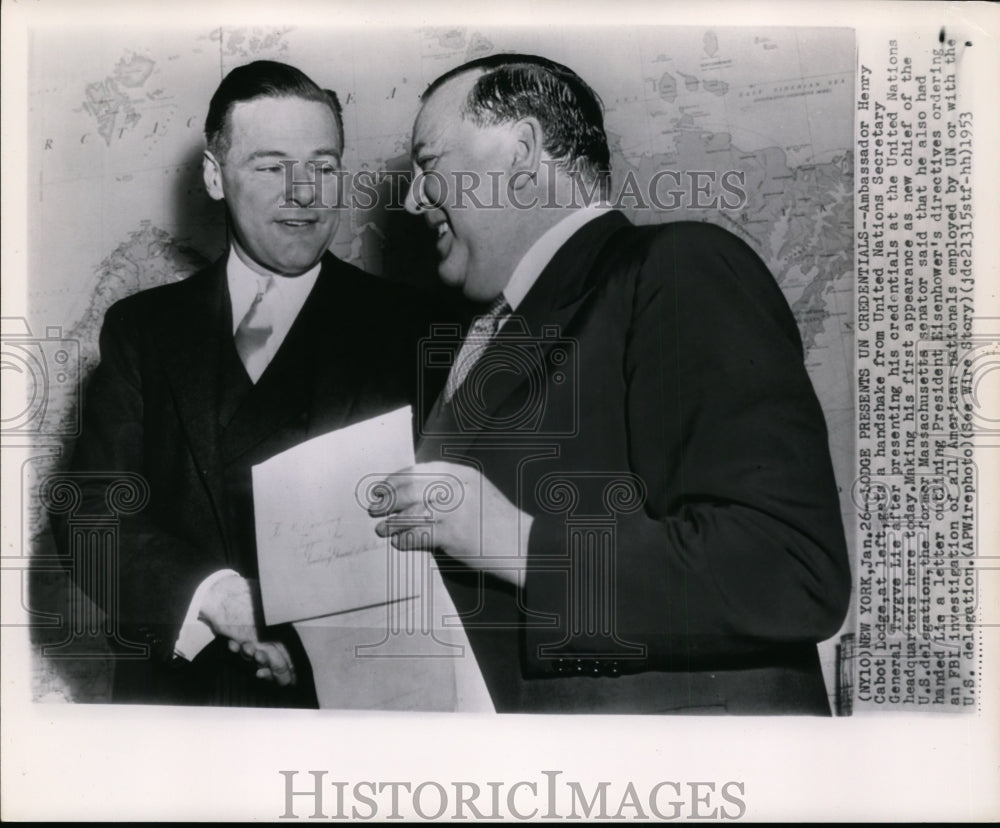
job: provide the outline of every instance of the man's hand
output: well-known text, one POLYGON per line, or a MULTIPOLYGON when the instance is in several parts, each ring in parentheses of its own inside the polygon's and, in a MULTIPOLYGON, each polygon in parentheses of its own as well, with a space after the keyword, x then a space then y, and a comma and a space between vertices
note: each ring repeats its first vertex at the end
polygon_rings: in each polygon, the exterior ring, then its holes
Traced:
POLYGON ((480 471, 467 466, 444 462, 416 464, 389 476, 385 482, 396 494, 391 507, 373 507, 369 512, 374 516, 387 518, 376 525, 376 533, 381 537, 391 536, 393 545, 402 550, 417 550, 427 533, 413 530, 427 528, 429 516, 433 531, 433 543, 437 549, 473 568, 488 572, 518 586, 523 585, 527 544, 533 517, 516 508, 480 471), (435 476, 455 485, 450 476, 461 481, 460 504, 450 511, 429 509, 424 500, 424 492, 435 476))
POLYGON ((284 644, 280 641, 270 642, 257 642, 252 652, 248 655, 245 644, 241 646, 230 640, 229 644, 231 652, 241 651, 246 659, 251 659, 257 664, 256 677, 264 680, 273 681, 280 686, 287 686, 296 684, 297 678, 295 673, 293 661, 284 644))
POLYGON ((200 609, 199 618, 208 624, 216 635, 228 638, 240 644, 257 641, 257 622, 255 608, 258 590, 256 584, 235 574, 231 574, 219 579, 211 586, 200 609))
POLYGON ((256 676, 265 680, 274 681, 282 687, 295 683, 296 677, 290 654, 281 642, 261 642, 258 636, 258 624, 259 588, 257 582, 233 574, 220 579, 211 586, 199 613, 199 618, 207 623, 216 635, 227 638, 229 650, 258 665, 256 676))

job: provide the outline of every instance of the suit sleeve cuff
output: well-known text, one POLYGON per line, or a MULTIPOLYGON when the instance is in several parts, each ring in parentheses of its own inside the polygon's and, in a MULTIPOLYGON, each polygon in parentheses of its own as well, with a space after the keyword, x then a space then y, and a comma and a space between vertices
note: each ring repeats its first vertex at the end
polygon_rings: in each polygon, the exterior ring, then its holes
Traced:
POLYGON ((525 624, 523 637, 522 670, 529 677, 615 677, 648 669, 646 646, 622 639, 617 623, 618 615, 607 602, 615 597, 595 588, 605 582, 607 562, 595 561, 570 550, 566 517, 559 515, 542 515, 536 517, 531 528, 522 596, 523 606, 533 618, 549 617, 555 621, 550 624, 525 624), (588 572, 573 572, 573 564, 588 567, 588 572), (611 615, 611 629, 606 628, 606 615, 611 615))
POLYGON ((182 658, 190 662, 216 637, 210 626, 198 618, 206 596, 211 587, 223 578, 232 575, 239 575, 234 570, 225 569, 214 572, 204 579, 197 588, 182 624, 178 638, 174 648, 174 658, 182 658))
MULTIPOLYGON (((540 557, 551 558, 566 554, 565 541, 566 531, 565 520, 562 516, 537 515, 534 519, 529 536, 526 565, 523 578, 522 597, 524 608, 534 615, 546 615, 560 619, 560 627, 566 628, 562 622, 566 613, 565 594, 568 584, 565 573, 540 564, 540 557)), ((558 641, 560 630, 556 628, 535 628, 530 626, 525 628, 523 637, 522 666, 528 676, 543 676, 557 674, 558 659, 544 656, 545 647, 558 641)))

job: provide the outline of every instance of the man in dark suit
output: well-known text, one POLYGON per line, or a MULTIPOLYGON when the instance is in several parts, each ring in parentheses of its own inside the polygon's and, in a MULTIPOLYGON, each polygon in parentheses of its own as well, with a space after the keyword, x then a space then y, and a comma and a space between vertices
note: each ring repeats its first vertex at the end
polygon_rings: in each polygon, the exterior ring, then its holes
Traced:
MULTIPOLYGON (((611 170, 600 99, 571 69, 535 56, 500 55, 468 63, 437 79, 426 92, 413 134, 414 183, 406 204, 437 232, 441 279, 489 308, 444 360, 437 351, 425 361, 425 379, 443 364, 448 383, 423 427, 416 471, 452 476, 462 481, 462 502, 434 515, 432 545, 498 711, 809 713, 830 715, 815 643, 836 633, 847 611, 850 577, 824 419, 803 364, 800 334, 779 288, 759 258, 741 240, 710 224, 686 223, 640 228, 601 203, 611 170)), ((409 518, 426 514, 412 469, 390 478, 398 497, 377 531, 405 550, 425 546, 409 518)))
MULTIPOLYGON (((97 596, 126 640, 148 646, 149 658, 116 660, 114 701, 245 705, 316 706, 308 662, 291 627, 263 628, 257 595, 251 466, 307 439, 409 402, 421 305, 414 293, 368 275, 327 253, 339 223, 336 187, 344 140, 339 101, 295 68, 262 60, 231 71, 211 100, 205 128, 204 181, 210 197, 226 202, 231 240, 229 252, 210 267, 182 282, 148 290, 118 302, 108 311, 101 335, 101 361, 86 391, 84 427, 71 464, 82 485, 82 512, 101 513, 108 474, 137 473, 148 487, 148 504, 136 514, 122 519, 112 569, 118 588, 97 596)), ((63 515, 53 518, 65 554, 80 556, 71 546, 63 515)))

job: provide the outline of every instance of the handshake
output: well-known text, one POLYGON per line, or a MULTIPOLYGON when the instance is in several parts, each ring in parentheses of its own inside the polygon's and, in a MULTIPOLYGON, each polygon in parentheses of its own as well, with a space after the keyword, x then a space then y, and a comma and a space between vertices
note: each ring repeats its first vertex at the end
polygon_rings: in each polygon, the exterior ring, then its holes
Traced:
MULTIPOLYGON (((533 518, 520 510, 475 468, 447 462, 431 462, 411 466, 387 477, 382 484, 394 493, 394 497, 369 507, 369 515, 383 519, 374 527, 378 537, 387 538, 399 550, 443 553, 473 568, 490 573, 516 586, 523 586, 524 570, 518 550, 526 550, 533 518), (422 547, 429 534, 411 530, 427 527, 421 482, 429 476, 453 478, 459 482, 463 494, 454 510, 433 513, 435 549, 422 547), (483 544, 487 537, 492 549, 507 552, 503 557, 484 555, 483 544)), ((297 679, 293 659, 282 641, 264 639, 259 583, 233 573, 223 577, 212 584, 200 609, 199 619, 208 625, 217 636, 228 639, 228 649, 255 666, 257 678, 284 686, 294 685, 297 679)))
POLYGON ((257 630, 264 629, 260 623, 260 599, 258 582, 233 573, 222 577, 211 586, 199 613, 199 619, 208 625, 217 637, 228 638, 228 647, 231 653, 240 655, 247 661, 256 665, 256 677, 283 686, 295 685, 297 680, 293 660, 286 646, 280 641, 261 641, 257 630))

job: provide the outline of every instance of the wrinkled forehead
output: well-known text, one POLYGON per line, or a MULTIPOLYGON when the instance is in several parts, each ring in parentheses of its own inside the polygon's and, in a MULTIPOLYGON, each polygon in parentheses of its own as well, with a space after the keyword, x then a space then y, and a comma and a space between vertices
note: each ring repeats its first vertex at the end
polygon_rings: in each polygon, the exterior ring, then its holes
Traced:
POLYGON ((462 109, 477 78, 483 73, 479 71, 470 71, 450 79, 425 99, 416 119, 414 126, 411 144, 411 153, 415 155, 426 146, 439 143, 444 135, 456 127, 461 119, 462 109))

